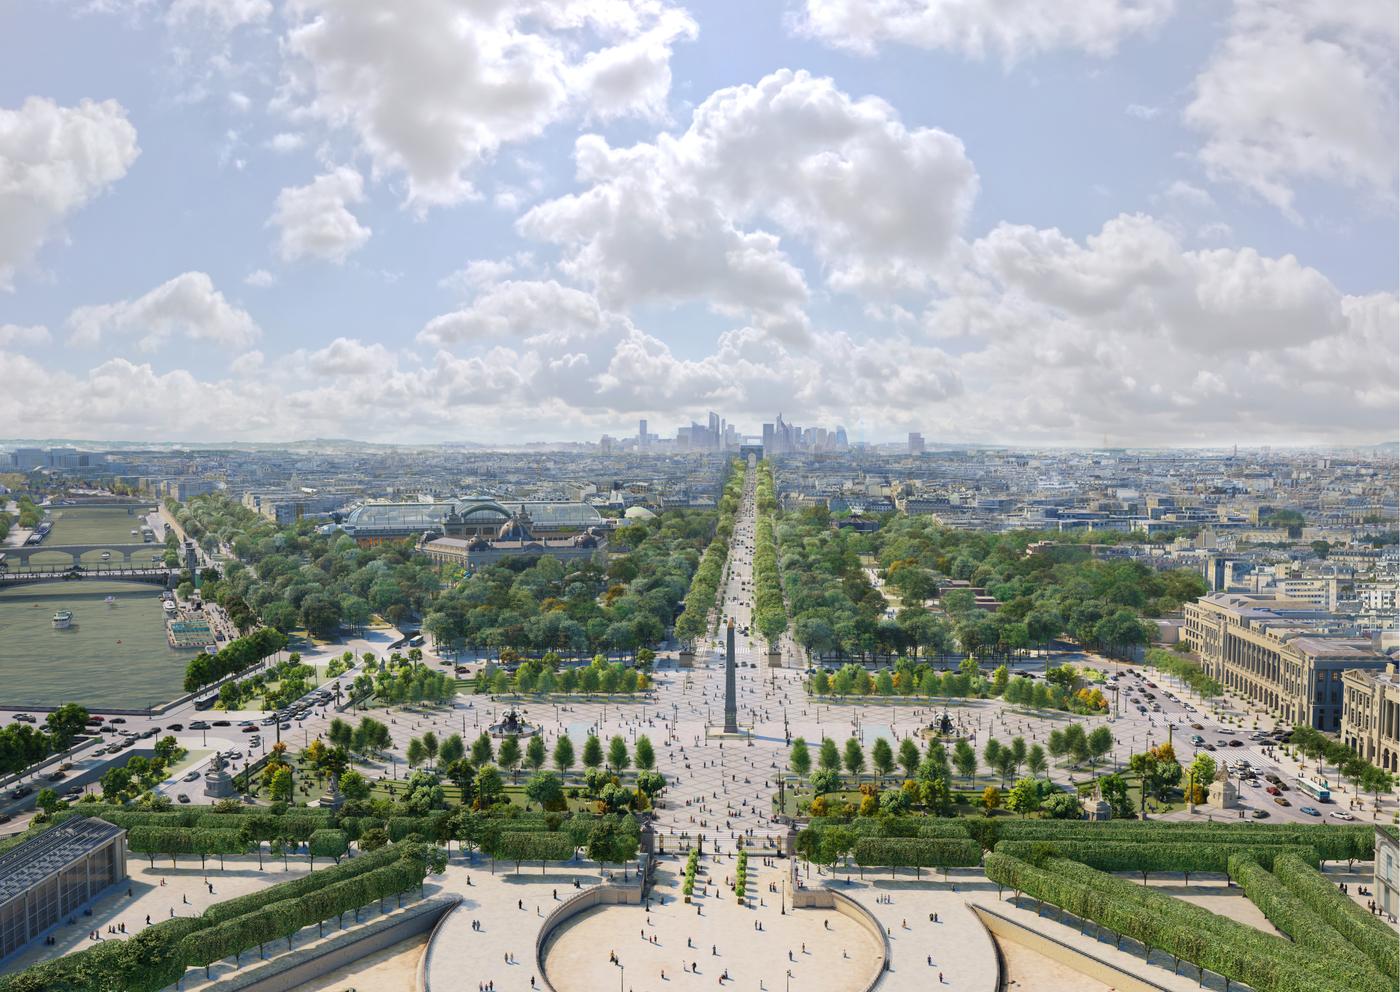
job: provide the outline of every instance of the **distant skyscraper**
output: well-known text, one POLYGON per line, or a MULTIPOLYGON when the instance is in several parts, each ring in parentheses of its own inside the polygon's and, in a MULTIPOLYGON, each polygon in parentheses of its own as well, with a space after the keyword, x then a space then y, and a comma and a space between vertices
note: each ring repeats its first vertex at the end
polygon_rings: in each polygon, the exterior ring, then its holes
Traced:
POLYGON ((646 449, 648 440, 647 420, 639 419, 638 444, 639 449, 646 449))
POLYGON ((919 432, 910 432, 908 435, 908 453, 913 456, 923 455, 925 449, 925 441, 923 435, 919 432))

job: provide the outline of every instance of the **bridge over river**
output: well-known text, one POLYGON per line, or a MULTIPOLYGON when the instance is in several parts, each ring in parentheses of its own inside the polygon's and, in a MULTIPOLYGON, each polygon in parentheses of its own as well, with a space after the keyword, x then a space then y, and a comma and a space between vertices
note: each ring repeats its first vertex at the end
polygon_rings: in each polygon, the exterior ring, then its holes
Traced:
POLYGON ((148 542, 144 543, 98 543, 63 545, 42 544, 0 548, 5 563, 12 569, 19 563, 27 566, 34 555, 68 555, 71 565, 81 564, 84 555, 109 552, 113 559, 120 558, 124 563, 133 564, 133 558, 143 558, 148 563, 155 557, 163 557, 166 547, 162 544, 148 542))
POLYGON ((99 568, 77 567, 61 567, 14 570, 0 568, 0 589, 26 584, 62 582, 76 582, 86 580, 113 581, 130 581, 173 587, 179 576, 179 570, 160 566, 142 567, 113 566, 99 568))

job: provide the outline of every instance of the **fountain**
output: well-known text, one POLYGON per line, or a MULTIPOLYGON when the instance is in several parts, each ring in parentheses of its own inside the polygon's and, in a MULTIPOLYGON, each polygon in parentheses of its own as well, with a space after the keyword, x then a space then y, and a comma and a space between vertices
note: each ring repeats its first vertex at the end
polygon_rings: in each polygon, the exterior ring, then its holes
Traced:
POLYGON ((500 722, 492 724, 488 727, 489 733, 495 738, 518 737, 532 737, 540 733, 540 727, 526 723, 522 715, 513 708, 504 715, 500 722))

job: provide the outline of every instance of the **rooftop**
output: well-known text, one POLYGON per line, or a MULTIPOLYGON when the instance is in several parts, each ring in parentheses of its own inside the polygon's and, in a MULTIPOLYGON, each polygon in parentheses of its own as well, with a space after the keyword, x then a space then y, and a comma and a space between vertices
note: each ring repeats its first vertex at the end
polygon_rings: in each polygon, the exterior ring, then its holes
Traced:
POLYGON ((11 900, 76 860, 96 850, 123 833, 121 829, 103 820, 91 817, 83 817, 66 821, 0 856, 0 904, 11 900))

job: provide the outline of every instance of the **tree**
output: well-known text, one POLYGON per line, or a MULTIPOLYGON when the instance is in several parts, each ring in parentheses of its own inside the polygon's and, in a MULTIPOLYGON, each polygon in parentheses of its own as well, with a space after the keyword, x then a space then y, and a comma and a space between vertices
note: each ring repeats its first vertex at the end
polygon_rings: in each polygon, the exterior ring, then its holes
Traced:
POLYGON ((583 750, 582 760, 585 767, 590 768, 596 768, 601 766, 603 762, 603 751, 601 743, 596 734, 590 734, 586 740, 583 750))
POLYGON ((542 809, 548 811, 561 810, 565 808, 564 791, 560 777, 555 772, 538 772, 528 780, 525 787, 525 794, 528 799, 539 804, 542 809))
POLYGON ((512 772, 514 778, 514 772, 520 762, 522 755, 518 737, 514 736, 508 736, 502 741, 498 750, 497 760, 501 768, 512 772))
POLYGON ((491 737, 484 730, 473 742, 471 750, 471 763, 478 767, 490 763, 494 758, 494 750, 491 737))
POLYGON ((998 787, 989 785, 985 787, 982 794, 981 803, 989 814, 993 810, 1001 806, 1002 802, 1002 795, 1001 791, 998 787))
POLYGON ((640 771, 651 771, 655 765, 655 755, 652 743, 646 735, 638 735, 634 749, 634 765, 640 771))
POLYGON ((460 734, 453 733, 444 740, 439 748, 438 757, 441 763, 445 766, 462 759, 465 755, 465 744, 460 734))
POLYGON ((1114 740, 1112 733, 1106 725, 1101 725, 1088 734, 1087 741, 1087 751, 1093 765, 1095 764, 1112 751, 1114 740))
POLYGON ((890 744, 885 738, 879 737, 872 747, 871 760, 873 768, 877 776, 877 782, 882 782, 884 776, 889 775, 895 767, 894 755, 890 744))
POLYGON ((1071 793, 1063 792, 1057 792, 1043 801, 1040 808, 1042 813, 1049 819, 1077 820, 1082 818, 1082 810, 1077 796, 1071 793))
POLYGON ((789 759, 789 769, 799 777, 804 778, 809 774, 811 766, 811 757, 809 747, 804 738, 798 737, 793 739, 789 759))
POLYGON ((36 798, 36 806, 46 814, 51 815, 62 806, 63 802, 52 788, 46 787, 40 790, 36 798))
POLYGON ((562 773, 566 773, 571 769, 575 762, 574 748, 571 739, 568 735, 564 734, 558 737, 553 752, 553 762, 556 768, 562 773))
POLYGON ((914 778, 920 762, 920 756, 918 747, 912 737, 905 737, 901 743, 898 755, 898 762, 906 777, 910 779, 914 778))
POLYGON ((813 793, 818 796, 825 795, 838 790, 839 786, 838 773, 833 770, 820 768, 810 774, 810 783, 813 793))
POLYGON ((1017 781, 1008 792, 1006 798, 1007 808, 1014 812, 1023 814, 1035 811, 1040 808, 1040 796, 1037 782, 1029 778, 1024 778, 1017 781))
POLYGON ((960 738, 955 745, 952 758, 954 766, 963 778, 970 781, 976 773, 978 762, 976 753, 968 741, 960 738))
POLYGON ((610 740, 608 748, 607 765, 615 772, 620 773, 626 769, 630 763, 627 745, 624 739, 620 736, 613 736, 610 740))
POLYGON ((536 734, 530 738, 527 744, 524 764, 533 772, 538 772, 543 766, 548 758, 542 734, 536 734))
POLYGON ((836 744, 831 738, 824 737, 819 748, 818 764, 821 769, 833 771, 838 771, 841 763, 840 753, 836 744))
POLYGON ((431 731, 426 731, 422 738, 424 752, 429 763, 433 763, 436 759, 438 755, 440 747, 440 742, 436 734, 431 731))
POLYGON ((1122 776, 1115 773, 1103 777, 1099 782, 1100 792, 1103 798, 1110 806, 1115 817, 1131 818, 1134 814, 1129 798, 1128 782, 1122 776))
POLYGON ((845 743, 843 754, 843 764, 847 772, 855 778, 857 785, 865 766, 865 758, 863 750, 858 739, 851 737, 845 743))
POLYGON ((474 808, 481 809, 487 808, 499 799, 504 794, 504 785, 498 769, 493 765, 487 764, 478 768, 476 775, 474 808))
POLYGON ((327 739, 334 745, 351 749, 354 742, 354 730, 350 723, 340 717, 336 717, 331 722, 327 731, 327 739))
POLYGON ((273 801, 291 802, 293 798, 293 780, 290 768, 285 765, 281 765, 274 771, 269 784, 269 792, 273 801))
POLYGON ((410 768, 416 768, 426 760, 427 754, 427 750, 421 738, 415 737, 409 741, 406 752, 406 758, 410 768))
POLYGON ((1039 776, 1047 770, 1048 765, 1044 748, 1039 743, 1031 745, 1027 753, 1026 760, 1027 770, 1034 776, 1039 776))
POLYGON ((339 788, 344 798, 349 801, 360 802, 368 800, 370 796, 370 787, 369 783, 360 772, 352 769, 341 774, 339 781, 339 788))

